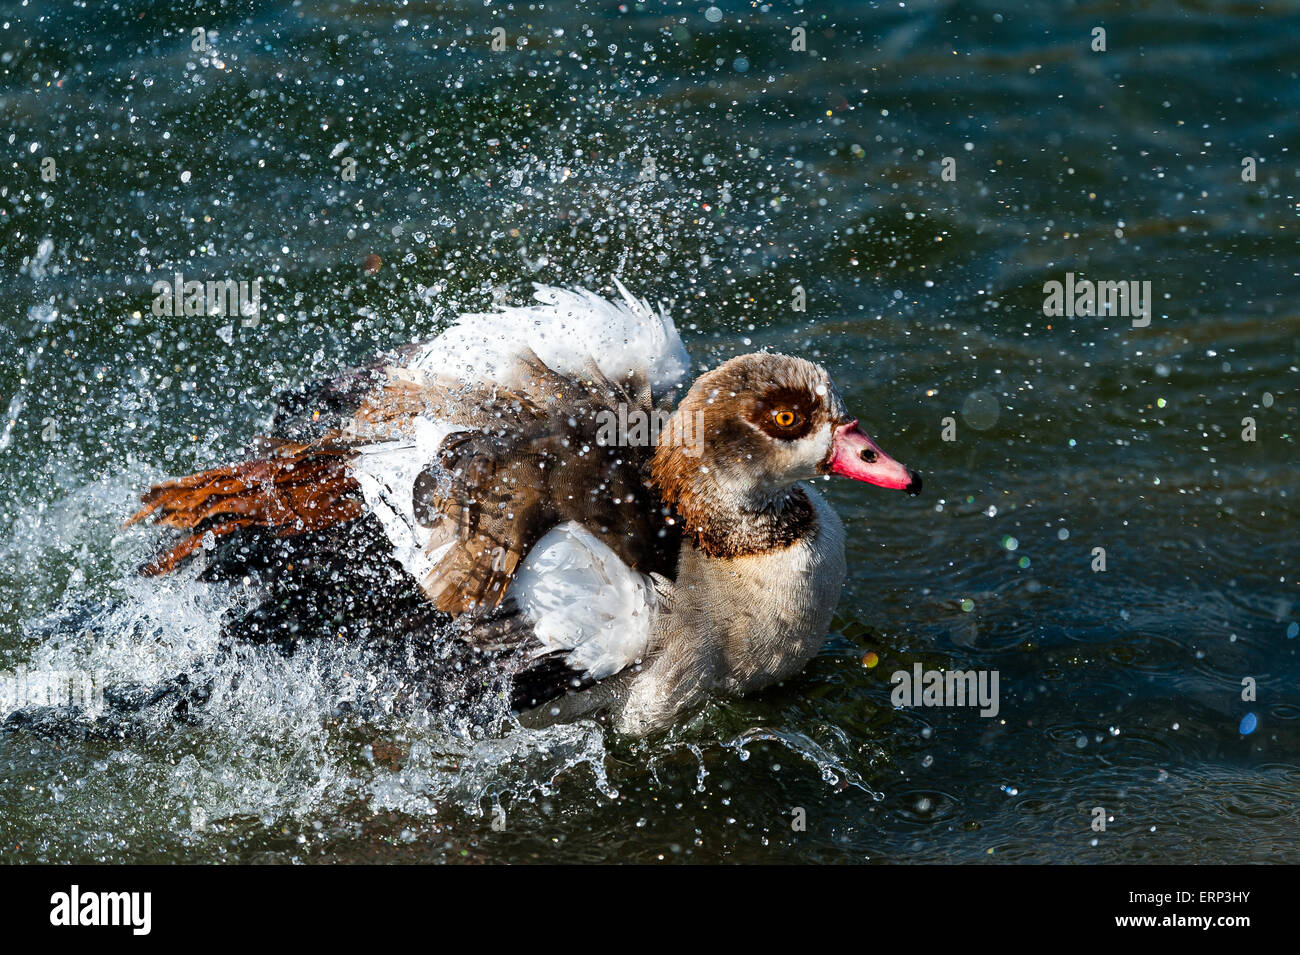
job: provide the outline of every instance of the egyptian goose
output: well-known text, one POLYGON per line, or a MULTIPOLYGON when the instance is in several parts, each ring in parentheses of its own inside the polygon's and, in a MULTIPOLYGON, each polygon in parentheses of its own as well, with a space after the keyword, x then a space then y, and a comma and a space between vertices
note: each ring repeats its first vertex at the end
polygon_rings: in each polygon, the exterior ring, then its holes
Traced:
POLYGON ((922 480, 883 452, 850 415, 825 369, 804 359, 766 353, 736 356, 699 376, 669 415, 667 400, 685 380, 689 358, 670 317, 617 284, 622 301, 538 285, 535 305, 465 316, 432 341, 404 347, 370 365, 287 396, 251 460, 155 485, 130 523, 151 517, 175 532, 143 572, 161 575, 198 556, 204 577, 245 579, 264 589, 262 604, 230 626, 239 637, 284 642, 328 633, 391 641, 417 635, 421 682, 442 687, 432 700, 478 695, 533 726, 597 715, 630 736, 663 730, 712 694, 741 695, 791 677, 819 652, 845 576, 844 535, 839 517, 806 481, 831 474, 918 494, 922 480))

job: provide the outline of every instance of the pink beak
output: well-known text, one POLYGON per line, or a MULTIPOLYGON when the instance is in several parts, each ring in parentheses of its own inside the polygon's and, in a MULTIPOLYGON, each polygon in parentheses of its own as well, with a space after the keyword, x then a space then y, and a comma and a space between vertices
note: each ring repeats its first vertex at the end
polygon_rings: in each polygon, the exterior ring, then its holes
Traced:
POLYGON ((858 425, 856 420, 835 429, 830 460, 830 469, 832 473, 891 489, 901 489, 912 495, 920 494, 922 486, 921 477, 884 453, 878 446, 858 425))

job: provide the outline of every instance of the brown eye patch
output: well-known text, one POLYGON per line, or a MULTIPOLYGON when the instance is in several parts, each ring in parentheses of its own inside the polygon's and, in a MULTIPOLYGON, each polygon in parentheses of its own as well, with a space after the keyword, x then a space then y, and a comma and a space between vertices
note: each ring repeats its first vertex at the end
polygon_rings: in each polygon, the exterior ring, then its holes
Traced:
POLYGON ((811 431, 816 407, 815 399, 805 390, 778 388, 765 393, 756 404, 751 421, 771 437, 786 440, 796 440, 805 436, 811 431))

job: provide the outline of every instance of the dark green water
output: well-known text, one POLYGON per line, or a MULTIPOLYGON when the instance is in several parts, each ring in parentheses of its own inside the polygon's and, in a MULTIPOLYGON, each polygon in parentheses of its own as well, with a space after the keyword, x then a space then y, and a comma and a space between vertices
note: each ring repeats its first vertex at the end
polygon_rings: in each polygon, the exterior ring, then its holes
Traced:
POLYGON ((465 745, 415 720, 338 720, 329 715, 339 672, 367 678, 345 649, 249 657, 240 689, 185 724, 148 720, 118 740, 0 732, 0 861, 894 861, 1195 862, 1300 860, 1300 663, 1297 659, 1296 432, 1300 318, 1300 12, 1283 3, 834 3, 764 8, 745 4, 153 3, 0 5, 0 356, 0 669, 88 669, 108 680, 164 675, 211 653, 222 609, 240 598, 180 579, 146 586, 129 573, 150 546, 146 531, 118 531, 142 483, 228 459, 266 422, 277 390, 439 329, 449 314, 525 297, 532 281, 608 288, 614 274, 639 293, 675 300, 674 314, 699 362, 766 346, 823 361, 881 446, 926 475, 918 500, 846 483, 824 486, 848 527, 850 575, 827 649, 796 681, 751 699, 714 706, 664 739, 631 746, 588 726, 465 745), (197 279, 263 280, 261 323, 152 315, 151 283, 179 272, 197 279), (915 665, 998 671, 1001 713, 891 705, 889 674, 915 665), (1045 317, 1043 284, 1070 273, 1100 281, 1150 281, 1155 305, 1147 328, 1121 316, 1045 317), (101 607, 85 627, 65 625, 75 606, 101 607), (807 313, 791 309, 794 285, 807 290, 807 313), (207 29, 207 52, 191 50, 194 27, 207 29))

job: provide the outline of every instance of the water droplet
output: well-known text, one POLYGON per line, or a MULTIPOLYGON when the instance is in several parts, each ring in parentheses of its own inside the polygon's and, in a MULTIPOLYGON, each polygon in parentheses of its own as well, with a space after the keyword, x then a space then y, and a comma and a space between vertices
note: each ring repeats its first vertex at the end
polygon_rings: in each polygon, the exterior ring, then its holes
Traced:
POLYGON ((1000 406, 996 397, 988 391, 976 391, 967 396, 963 403, 961 410, 961 415, 966 424, 974 430, 983 431, 990 429, 995 425, 1000 415, 1000 406))

